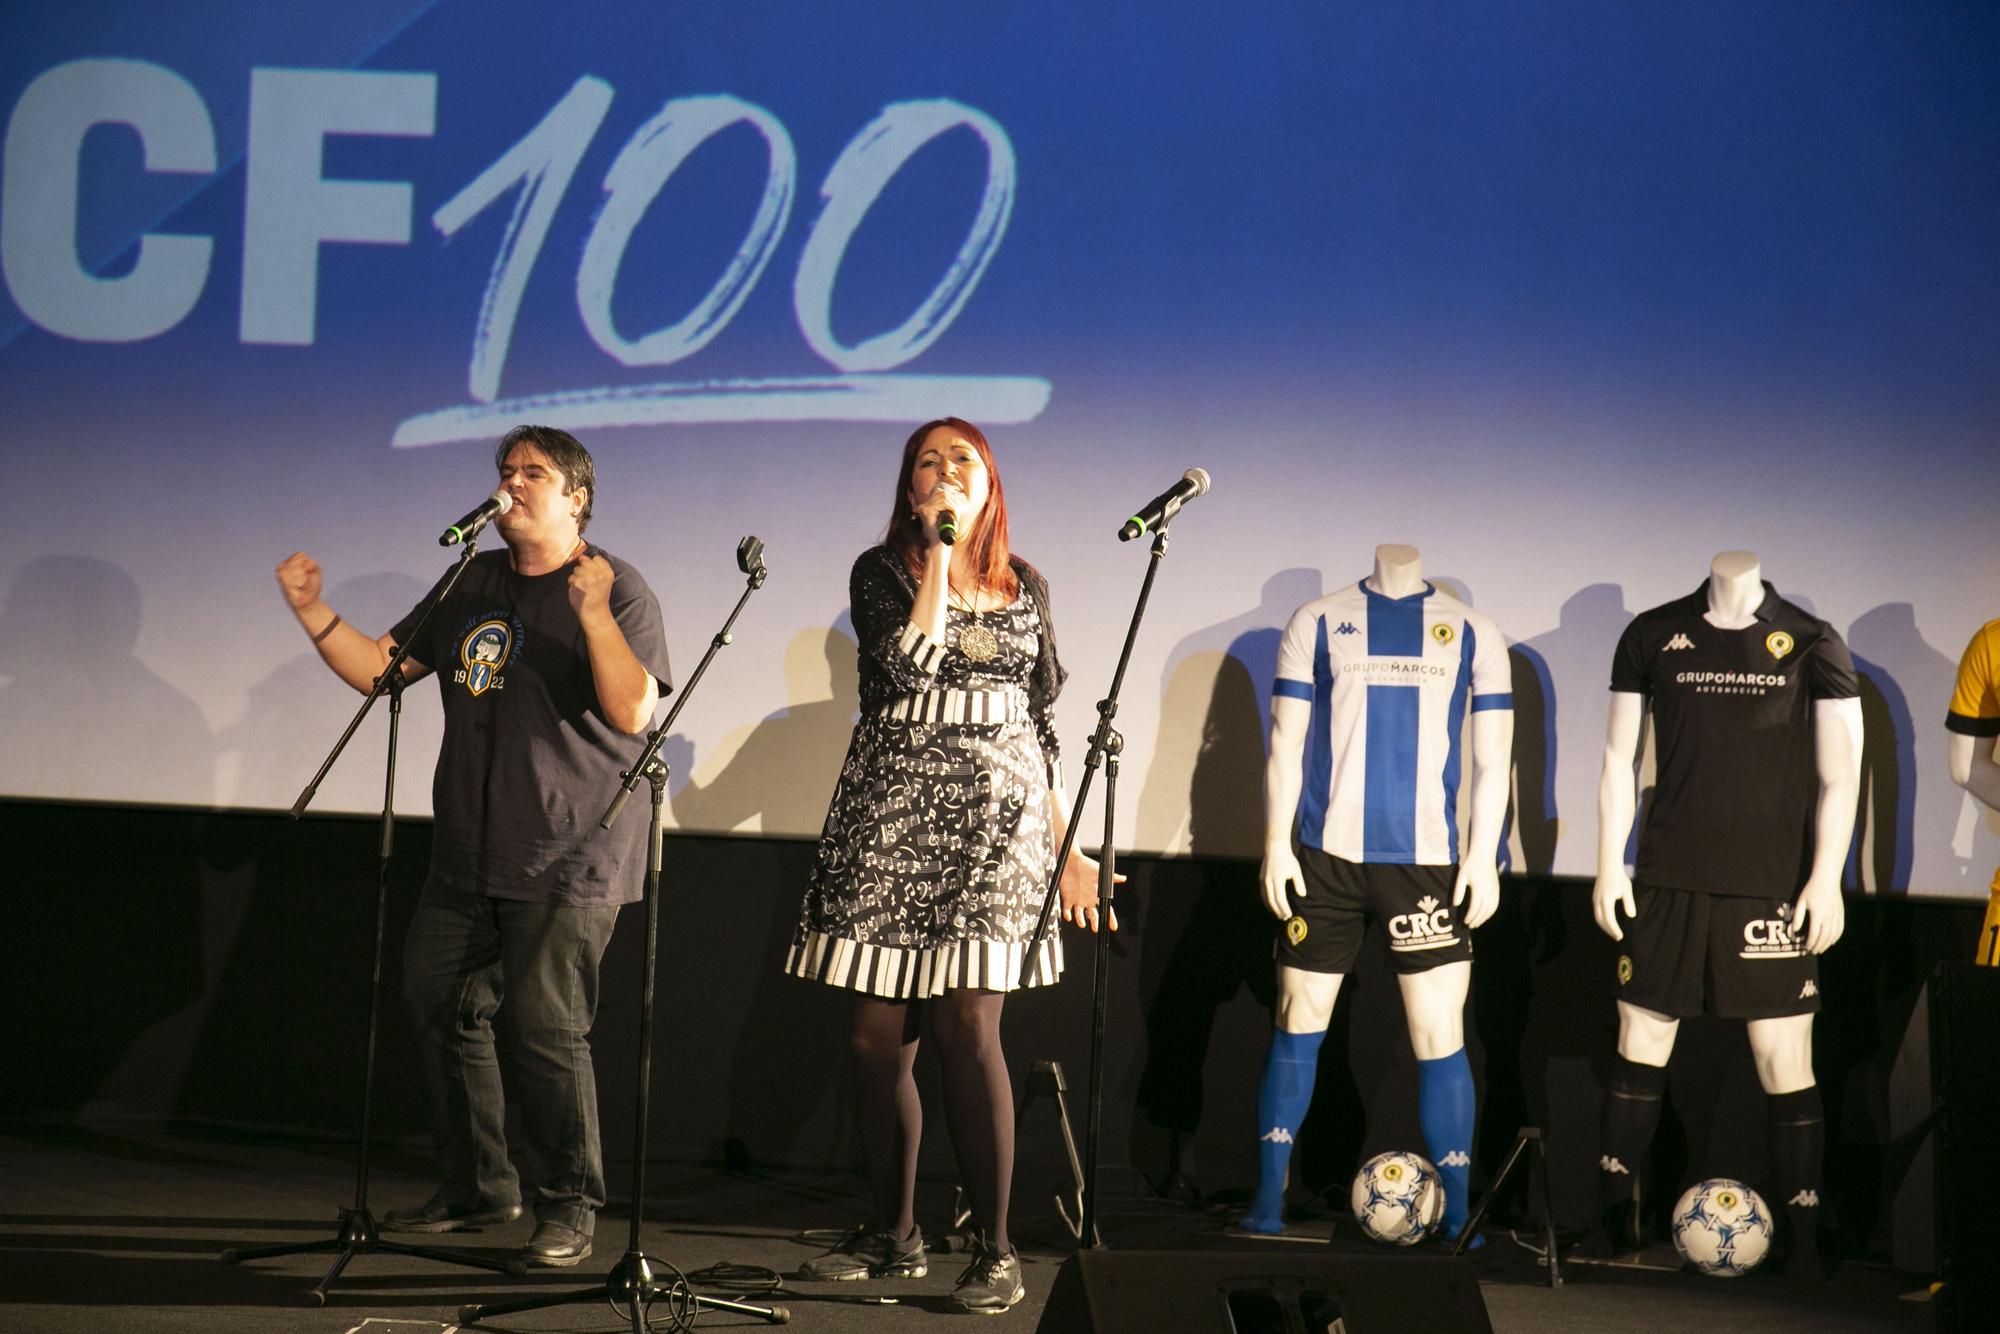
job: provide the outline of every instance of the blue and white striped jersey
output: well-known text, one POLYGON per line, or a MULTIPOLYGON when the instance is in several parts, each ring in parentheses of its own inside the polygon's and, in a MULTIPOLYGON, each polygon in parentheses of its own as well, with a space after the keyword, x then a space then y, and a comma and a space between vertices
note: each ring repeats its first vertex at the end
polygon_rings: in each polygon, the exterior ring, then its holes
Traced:
POLYGON ((1510 668, 1502 636, 1493 621, 1427 582, 1424 591, 1398 600, 1382 596, 1360 583, 1302 606, 1289 621, 1279 651, 1273 696, 1311 702, 1297 827, 1301 843, 1349 861, 1446 866, 1458 858, 1456 808, 1462 737, 1467 710, 1512 709, 1510 668))

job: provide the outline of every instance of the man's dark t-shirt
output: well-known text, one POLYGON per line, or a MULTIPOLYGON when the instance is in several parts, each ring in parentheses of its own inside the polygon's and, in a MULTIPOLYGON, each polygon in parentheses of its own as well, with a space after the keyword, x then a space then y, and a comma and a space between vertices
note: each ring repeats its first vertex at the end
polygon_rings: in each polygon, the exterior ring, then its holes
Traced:
POLYGON ((1665 887, 1737 897, 1784 897, 1801 886, 1809 869, 1813 811, 1818 791, 1813 709, 1816 700, 1857 698, 1859 685, 1848 648, 1831 626, 1779 597, 1768 582, 1752 623, 1744 629, 1724 630, 1707 621, 1707 583, 1693 594, 1639 614, 1623 633, 1613 665, 1611 690, 1648 695, 1654 722, 1657 778, 1641 831, 1636 879, 1665 887))
MULTIPOLYGON (((441 688, 445 726, 433 787, 435 830, 430 875, 447 886, 500 898, 593 907, 635 901, 642 897, 646 819, 629 811, 607 832, 597 822, 644 741, 620 732, 605 721, 598 703, 581 626, 567 596, 571 565, 535 577, 516 574, 505 550, 478 554, 412 649, 412 658, 435 671, 441 688)), ((611 610, 634 654, 667 692, 668 658, 658 602, 636 569, 592 546, 614 569, 611 610)), ((397 644, 416 626, 422 603, 391 631, 397 644)))

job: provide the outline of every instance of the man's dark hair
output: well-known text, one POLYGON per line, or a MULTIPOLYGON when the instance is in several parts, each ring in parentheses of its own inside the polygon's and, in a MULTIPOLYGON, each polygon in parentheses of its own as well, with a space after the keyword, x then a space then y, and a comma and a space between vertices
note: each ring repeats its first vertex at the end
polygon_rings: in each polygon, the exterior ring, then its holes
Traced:
POLYGON ((518 444, 527 443, 536 447, 564 477, 564 495, 570 494, 580 487, 586 490, 585 503, 578 517, 579 534, 586 528, 592 513, 596 491, 593 459, 586 448, 572 435, 560 429, 544 426, 523 424, 512 429, 500 440, 495 457, 496 470, 504 465, 511 450, 518 444))

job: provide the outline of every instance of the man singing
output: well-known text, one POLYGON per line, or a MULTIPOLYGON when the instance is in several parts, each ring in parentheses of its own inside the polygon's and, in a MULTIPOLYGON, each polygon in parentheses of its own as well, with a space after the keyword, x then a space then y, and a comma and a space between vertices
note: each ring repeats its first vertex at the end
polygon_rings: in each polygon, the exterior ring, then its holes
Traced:
MULTIPOLYGON (((595 1214, 605 1200, 593 1064, 587 1038, 595 1016, 599 966, 621 905, 641 898, 646 822, 627 818, 606 832, 596 823, 670 684, 660 605, 636 569, 584 541, 596 491, 592 457, 561 429, 523 425, 507 433, 495 451, 500 480, 513 505, 494 522, 507 550, 477 555, 411 647, 405 680, 437 671, 444 708, 443 739, 433 785, 435 828, 431 866, 405 944, 403 994, 422 1053, 443 1183, 427 1204, 384 1214, 385 1228, 436 1233, 510 1222, 523 1214, 522 1191, 504 1139, 505 1104, 491 1022, 505 1001, 537 1225, 522 1257, 535 1265, 572 1266, 590 1254, 595 1214)), ((417 626, 422 604, 385 635, 372 639, 325 605, 319 564, 301 551, 280 563, 276 577, 293 612, 334 674, 364 693, 417 626)))

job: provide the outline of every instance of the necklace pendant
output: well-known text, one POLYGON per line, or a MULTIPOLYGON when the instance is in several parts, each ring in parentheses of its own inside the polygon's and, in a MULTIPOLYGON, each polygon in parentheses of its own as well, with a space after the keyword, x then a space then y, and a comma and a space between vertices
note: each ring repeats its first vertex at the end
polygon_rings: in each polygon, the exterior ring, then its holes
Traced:
POLYGON ((975 663, 986 663, 997 657, 999 652, 999 642, 993 631, 976 620, 972 619, 958 631, 958 647, 963 656, 975 663))

